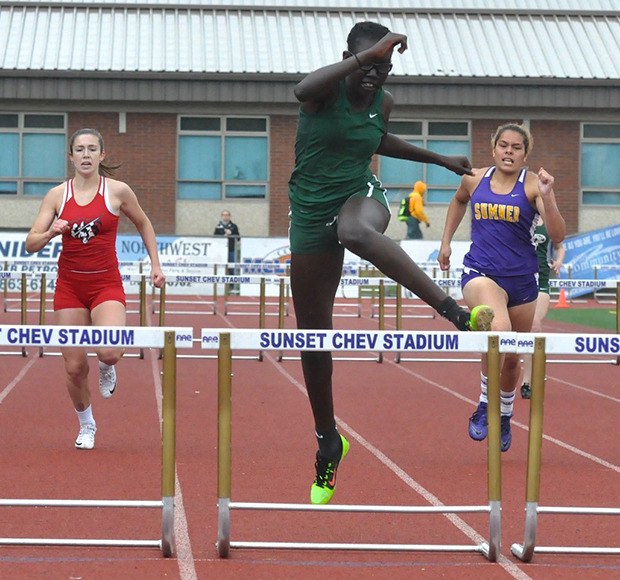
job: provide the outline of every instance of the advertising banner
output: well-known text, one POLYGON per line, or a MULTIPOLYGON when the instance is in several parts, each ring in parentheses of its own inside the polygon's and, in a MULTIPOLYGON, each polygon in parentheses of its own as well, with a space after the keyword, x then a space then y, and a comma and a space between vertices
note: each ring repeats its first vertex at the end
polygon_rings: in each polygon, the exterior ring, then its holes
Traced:
MULTIPOLYGON (((228 253, 227 239, 223 237, 204 237, 158 236, 158 250, 165 275, 187 274, 188 270, 199 269, 201 274, 214 274, 214 264, 225 264, 228 253)), ((27 254, 25 247, 26 232, 0 232, 0 269, 8 271, 34 273, 50 272, 57 273, 57 262, 62 246, 61 237, 55 237, 41 251, 34 254, 27 254)), ((148 274, 150 270, 148 254, 140 236, 119 234, 117 238, 117 253, 122 274, 131 274, 139 272, 141 263, 144 272, 148 274)), ((171 280, 167 285, 167 291, 173 294, 207 294, 212 292, 212 288, 197 288, 186 282, 171 280)), ((5 280, 8 292, 19 291, 21 287, 20 278, 5 280)), ((138 292, 139 282, 133 280, 124 282, 126 294, 134 294, 138 292)), ((40 277, 34 276, 28 278, 28 291, 39 291, 40 277)), ((55 286, 55 276, 47 282, 48 290, 54 291, 55 286)))
MULTIPOLYGON (((568 278, 585 280, 620 279, 620 224, 571 236, 565 239, 563 243, 566 251, 563 268, 560 273, 560 278, 568 278)), ((592 288, 573 288, 567 291, 568 297, 573 298, 592 293, 592 288)))

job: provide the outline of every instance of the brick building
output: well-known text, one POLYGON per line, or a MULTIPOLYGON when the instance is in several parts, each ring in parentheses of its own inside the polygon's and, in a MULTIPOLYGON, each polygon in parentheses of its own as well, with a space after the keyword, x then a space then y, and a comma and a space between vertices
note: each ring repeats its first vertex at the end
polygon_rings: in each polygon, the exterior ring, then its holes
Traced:
MULTIPOLYGON (((394 68, 386 86, 396 100, 389 130, 419 145, 449 154, 466 153, 476 167, 490 164, 490 136, 499 124, 510 121, 528 122, 536 143, 528 164, 533 170, 542 165, 556 177, 556 194, 570 234, 620 223, 620 62, 617 57, 620 34, 620 0, 539 0, 491 1, 375 0, 362 10, 353 0, 288 0, 280 2, 163 0, 47 1, 14 0, 0 4, 0 229, 28 229, 46 190, 67 176, 66 140, 78 127, 94 126, 104 134, 108 159, 123 163, 117 176, 132 186, 160 234, 210 235, 223 207, 230 210, 243 235, 286 236, 288 220, 287 182, 292 168, 297 107, 292 88, 307 72, 341 58, 349 28, 359 20, 375 20, 409 36, 409 51, 394 55, 394 68)), ((446 209, 459 179, 444 170, 401 161, 377 159, 374 166, 380 179, 388 186, 395 213, 399 200, 418 178, 429 184, 427 210, 432 226, 424 235, 431 240, 440 238, 446 209)), ((393 219, 387 233, 398 240, 406 235, 402 224, 393 219)), ((469 238, 465 221, 455 239, 469 238)))

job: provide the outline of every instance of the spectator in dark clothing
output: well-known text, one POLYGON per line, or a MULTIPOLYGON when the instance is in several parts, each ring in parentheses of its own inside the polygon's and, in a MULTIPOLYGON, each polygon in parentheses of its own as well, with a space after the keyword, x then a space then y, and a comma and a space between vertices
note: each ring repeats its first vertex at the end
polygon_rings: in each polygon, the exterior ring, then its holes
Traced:
POLYGON ((221 219, 215 228, 214 235, 219 236, 228 236, 228 261, 234 263, 236 260, 236 245, 240 235, 238 226, 231 221, 231 214, 227 209, 221 212, 221 219))

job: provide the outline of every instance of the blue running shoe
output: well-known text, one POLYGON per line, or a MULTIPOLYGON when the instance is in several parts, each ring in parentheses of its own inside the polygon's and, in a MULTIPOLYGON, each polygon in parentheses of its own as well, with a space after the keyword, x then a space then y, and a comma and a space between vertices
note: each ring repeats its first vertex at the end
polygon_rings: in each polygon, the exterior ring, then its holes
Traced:
POLYGON ((512 439, 510 421, 512 414, 510 415, 501 415, 501 451, 506 452, 510 448, 512 439))
POLYGON ((487 403, 480 402, 476 410, 469 419, 469 436, 476 441, 481 441, 486 439, 488 431, 487 410, 487 403))

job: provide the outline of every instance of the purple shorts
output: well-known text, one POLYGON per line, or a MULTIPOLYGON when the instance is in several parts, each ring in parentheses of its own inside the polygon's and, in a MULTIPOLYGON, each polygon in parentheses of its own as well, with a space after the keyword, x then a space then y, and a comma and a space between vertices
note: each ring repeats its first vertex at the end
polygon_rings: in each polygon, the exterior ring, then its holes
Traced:
POLYGON ((508 302, 507 306, 511 307, 535 301, 538 296, 538 273, 534 273, 520 276, 500 276, 486 275, 464 266, 461 281, 461 290, 472 279, 483 276, 492 280, 502 288, 508 294, 508 302))

